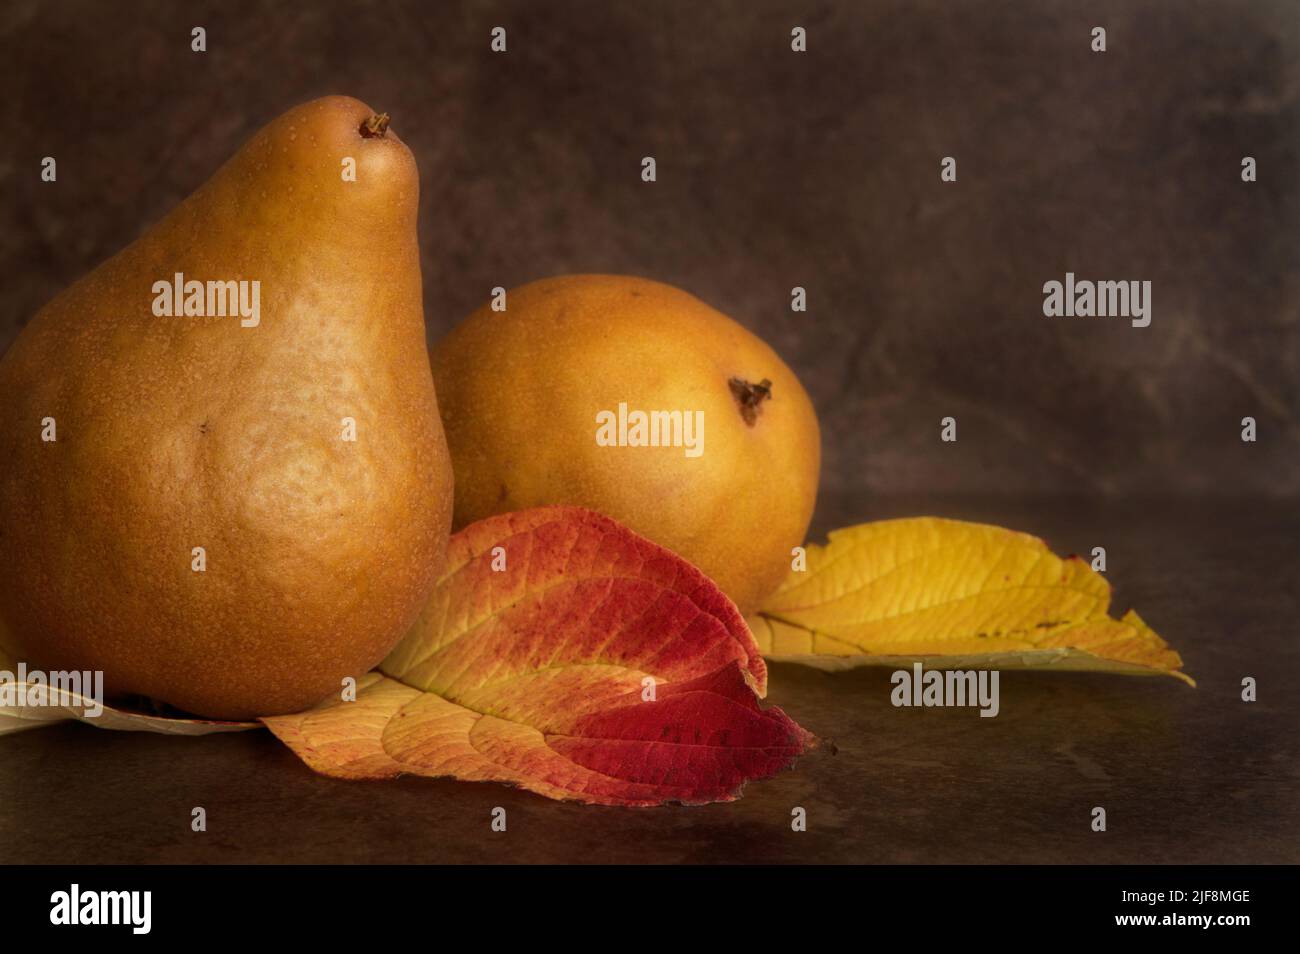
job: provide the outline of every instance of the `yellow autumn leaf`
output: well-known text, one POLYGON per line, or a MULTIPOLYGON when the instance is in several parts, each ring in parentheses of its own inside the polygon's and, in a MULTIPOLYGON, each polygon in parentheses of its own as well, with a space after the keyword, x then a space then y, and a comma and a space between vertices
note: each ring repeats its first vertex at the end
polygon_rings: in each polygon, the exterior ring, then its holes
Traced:
POLYGON ((881 521, 833 531, 826 546, 808 545, 806 569, 794 572, 748 621, 764 656, 775 661, 793 661, 828 669, 867 665, 905 665, 915 661, 937 668, 1033 668, 1173 676, 1195 685, 1181 670, 1181 658, 1131 610, 1118 620, 1109 616, 1110 584, 1079 557, 1058 558, 1037 537, 989 525, 927 517, 881 521))

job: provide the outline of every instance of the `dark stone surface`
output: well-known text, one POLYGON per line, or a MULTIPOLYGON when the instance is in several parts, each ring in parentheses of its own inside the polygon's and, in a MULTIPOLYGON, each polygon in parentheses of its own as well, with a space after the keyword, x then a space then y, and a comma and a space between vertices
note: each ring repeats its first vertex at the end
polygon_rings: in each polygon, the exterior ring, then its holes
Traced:
POLYGON ((831 497, 822 501, 821 529, 849 522, 870 510, 878 517, 926 513, 996 522, 1043 535, 1058 553, 1106 546, 1117 611, 1133 607, 1182 653, 1196 690, 1170 679, 1081 674, 1003 672, 1000 716, 982 720, 973 709, 894 709, 886 669, 827 674, 787 664, 772 667, 770 700, 838 748, 814 753, 782 776, 751 784, 738 802, 703 807, 624 810, 563 804, 497 785, 411 778, 362 784, 317 777, 266 732, 182 739, 65 725, 0 738, 0 862, 780 862, 1036 862, 1211 863, 1300 862, 1300 645, 1296 633, 1300 518, 1295 507, 1231 501, 1181 503, 900 499, 879 501, 831 497), (1240 702, 1240 679, 1248 674, 1259 679, 1259 702, 1240 702), (189 828, 192 807, 206 807, 210 830, 198 835, 189 828), (795 834, 788 826, 793 806, 808 810, 808 832, 795 834), (1107 808, 1108 832, 1090 831, 1091 808, 1107 808), (506 807, 508 832, 490 832, 490 812, 506 807))
POLYGON ((388 112, 420 162, 426 313, 433 338, 486 299, 491 288, 577 270, 634 273, 681 285, 760 332, 802 376, 822 416, 826 489, 950 493, 1296 493, 1300 477, 1300 8, 1293 0, 1107 0, 1086 4, 928 0, 791 5, 784 2, 312 2, 8 0, 0 13, 0 119, 8 133, 0 142, 0 347, 53 294, 129 242, 201 183, 260 126, 296 103, 327 93, 351 93, 388 112), (1153 324, 1043 318, 1042 284, 1071 270, 1087 278, 1153 281, 1153 324), (938 421, 958 417, 960 444, 936 453, 938 421), (43 155, 59 159, 57 186, 37 180, 43 155), (1239 420, 1258 418, 1260 442, 1242 447, 1239 420), (489 30, 508 27, 509 53, 489 53, 489 30), (789 52, 792 25, 809 29, 809 53, 789 52), (789 312, 791 286, 808 288, 810 312, 789 312), (940 157, 958 159, 958 183, 939 182, 940 157), (1259 160, 1259 182, 1240 182, 1241 156, 1259 160), (658 183, 639 181, 643 155, 658 158, 658 183), (189 51, 193 25, 208 29, 208 53, 189 51), (1108 52, 1089 51, 1092 26, 1108 28, 1108 52))

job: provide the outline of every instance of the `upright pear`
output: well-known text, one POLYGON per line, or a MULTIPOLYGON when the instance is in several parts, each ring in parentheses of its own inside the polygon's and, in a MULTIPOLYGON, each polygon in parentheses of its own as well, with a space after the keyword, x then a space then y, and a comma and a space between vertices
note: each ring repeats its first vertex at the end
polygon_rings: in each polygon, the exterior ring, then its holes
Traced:
POLYGON ((206 183, 141 238, 62 293, 36 315, 0 362, 0 616, 18 658, 44 670, 102 670, 108 694, 144 695, 201 716, 239 718, 298 711, 346 687, 382 658, 418 616, 443 559, 451 519, 452 477, 426 350, 416 229, 418 178, 414 157, 381 117, 355 98, 329 97, 292 109, 258 133, 206 183))

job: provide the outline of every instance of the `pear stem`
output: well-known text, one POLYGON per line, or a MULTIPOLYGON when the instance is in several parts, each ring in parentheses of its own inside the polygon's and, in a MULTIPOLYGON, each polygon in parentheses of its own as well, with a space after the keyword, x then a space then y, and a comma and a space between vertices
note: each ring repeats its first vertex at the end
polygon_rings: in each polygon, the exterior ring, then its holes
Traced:
POLYGON ((759 384, 753 384, 743 379, 733 377, 728 382, 732 394, 737 402, 741 416, 747 426, 752 428, 755 424, 763 401, 771 398, 771 383, 770 379, 763 379, 759 384))
POLYGON ((389 113, 384 112, 372 116, 361 124, 359 133, 365 138, 383 138, 389 126, 390 120, 389 113))

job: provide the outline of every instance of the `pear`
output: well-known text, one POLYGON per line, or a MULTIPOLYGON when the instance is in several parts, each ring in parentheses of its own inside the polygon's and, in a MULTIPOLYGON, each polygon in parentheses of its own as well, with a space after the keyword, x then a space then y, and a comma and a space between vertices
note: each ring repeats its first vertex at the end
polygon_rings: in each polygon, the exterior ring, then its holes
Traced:
POLYGON ((205 717, 244 718, 298 711, 345 687, 383 658, 419 614, 444 557, 451 517, 452 477, 426 350, 416 226, 418 179, 414 158, 381 116, 354 98, 330 97, 296 107, 260 131, 203 185, 142 237, 55 298, 33 318, 0 362, 0 613, 19 659, 46 670, 102 670, 108 696, 145 696, 205 717))
POLYGON ((455 527, 498 513, 551 504, 583 506, 604 513, 691 561, 715 581, 743 612, 754 611, 791 571, 793 548, 803 545, 815 503, 820 467, 820 431, 813 405, 795 374, 768 345, 735 321, 686 292, 658 282, 618 275, 569 275, 537 281, 506 293, 503 310, 489 303, 463 321, 433 349, 434 372, 455 473, 455 527))

